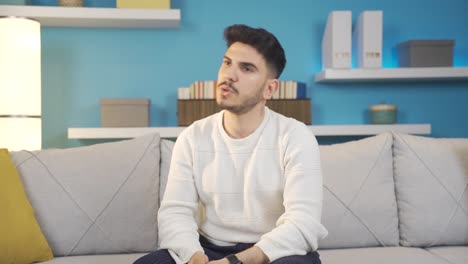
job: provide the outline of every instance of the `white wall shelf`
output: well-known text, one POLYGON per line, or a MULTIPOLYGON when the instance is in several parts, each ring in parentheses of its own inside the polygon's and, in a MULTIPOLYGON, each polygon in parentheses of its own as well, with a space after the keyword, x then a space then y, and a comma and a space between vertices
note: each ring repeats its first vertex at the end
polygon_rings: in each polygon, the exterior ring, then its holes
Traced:
POLYGON ((317 136, 364 136, 375 135, 386 132, 392 131, 410 134, 428 135, 432 132, 430 124, 392 124, 390 125, 317 125, 309 126, 313 132, 317 136))
MULTIPOLYGON (((374 135, 389 131, 394 131, 411 134, 423 134, 427 135, 431 134, 431 124, 394 124, 392 125, 314 125, 309 127, 316 136, 361 136, 374 135)), ((68 128, 68 139, 113 139, 132 138, 151 133, 158 132, 164 138, 176 138, 186 127, 146 127, 142 128, 68 128)))
POLYGON ((5 16, 27 17, 39 21, 42 26, 57 27, 77 27, 116 28, 179 28, 181 14, 179 9, 139 9, 99 8, 77 7, 34 6, 20 5, 0 5, 0 17, 5 16))
POLYGON ((162 138, 173 138, 178 136, 186 127, 132 127, 130 128, 126 127, 118 128, 68 128, 68 139, 113 139, 132 138, 140 136, 151 133, 158 132, 162 138))
POLYGON ((325 83, 352 82, 398 81, 428 81, 439 80, 443 81, 456 80, 468 80, 468 67, 422 67, 420 68, 393 68, 371 69, 327 69, 315 74, 315 81, 325 83))

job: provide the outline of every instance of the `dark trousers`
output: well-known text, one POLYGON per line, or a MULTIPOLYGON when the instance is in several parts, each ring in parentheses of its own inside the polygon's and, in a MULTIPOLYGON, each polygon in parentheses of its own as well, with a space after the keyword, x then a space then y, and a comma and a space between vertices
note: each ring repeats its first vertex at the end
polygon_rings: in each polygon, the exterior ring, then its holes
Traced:
MULTIPOLYGON (((239 243, 233 246, 218 246, 211 243, 204 237, 200 236, 200 243, 204 250, 210 261, 215 260, 221 259, 230 254, 235 254, 245 250, 253 246, 255 244, 245 243, 239 243)), ((134 264, 175 264, 175 262, 170 255, 167 249, 161 249, 146 255, 138 259, 134 264)), ((278 259, 271 263, 276 264, 321 264, 318 252, 310 252, 306 255, 297 255, 289 256, 278 259)))

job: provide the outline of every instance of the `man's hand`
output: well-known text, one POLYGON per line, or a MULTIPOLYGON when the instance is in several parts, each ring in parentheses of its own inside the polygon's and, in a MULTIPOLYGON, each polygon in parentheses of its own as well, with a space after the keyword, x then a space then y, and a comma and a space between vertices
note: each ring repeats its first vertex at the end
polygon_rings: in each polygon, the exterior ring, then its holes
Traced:
POLYGON ((253 246, 253 247, 236 254, 237 258, 244 263, 255 264, 266 264, 270 263, 269 259, 261 249, 257 246, 253 246))
POLYGON ((189 264, 207 264, 209 260, 208 258, 203 252, 197 251, 197 252, 193 254, 188 263, 189 264))

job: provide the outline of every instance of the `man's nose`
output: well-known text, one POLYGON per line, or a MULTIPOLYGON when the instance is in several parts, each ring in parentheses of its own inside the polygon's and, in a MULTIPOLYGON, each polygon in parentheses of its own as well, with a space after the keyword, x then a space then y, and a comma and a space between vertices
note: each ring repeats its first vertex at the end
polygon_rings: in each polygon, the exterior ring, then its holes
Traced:
POLYGON ((224 73, 224 77, 228 80, 232 82, 233 82, 237 81, 238 77, 237 69, 235 67, 231 66, 232 67, 225 68, 224 73))

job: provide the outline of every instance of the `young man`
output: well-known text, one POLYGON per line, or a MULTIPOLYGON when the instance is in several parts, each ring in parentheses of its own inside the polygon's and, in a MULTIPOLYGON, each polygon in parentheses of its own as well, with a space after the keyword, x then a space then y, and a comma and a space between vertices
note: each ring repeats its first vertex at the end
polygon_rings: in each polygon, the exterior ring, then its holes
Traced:
POLYGON ((279 86, 278 78, 284 68, 286 61, 283 49, 277 39, 266 30, 253 28, 243 25, 234 25, 225 29, 224 35, 228 47, 219 70, 216 100, 223 111, 198 121, 183 131, 174 147, 166 192, 158 215, 160 250, 143 257, 134 263, 187 263, 192 264, 221 263, 320 263, 317 248, 317 240, 326 236, 327 231, 320 223, 322 203, 322 178, 318 145, 311 131, 302 123, 269 110, 265 105, 279 86))

